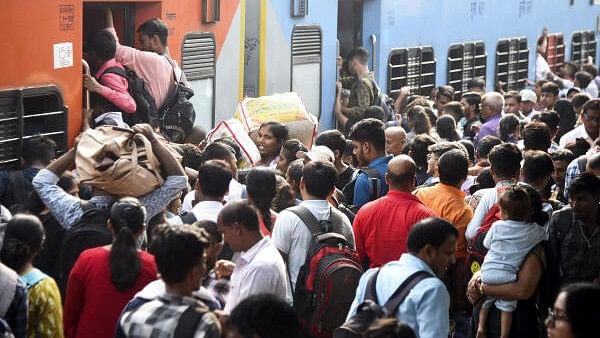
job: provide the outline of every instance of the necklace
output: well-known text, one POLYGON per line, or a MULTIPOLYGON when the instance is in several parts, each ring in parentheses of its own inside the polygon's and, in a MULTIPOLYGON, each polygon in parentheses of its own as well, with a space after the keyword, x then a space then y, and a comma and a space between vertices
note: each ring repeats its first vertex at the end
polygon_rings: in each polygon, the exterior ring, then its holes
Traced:
POLYGON ((597 228, 595 229, 589 237, 585 235, 585 233, 581 224, 581 222, 579 222, 579 228, 582 236, 584 240, 585 240, 587 244, 587 248, 590 249, 592 248, 591 241, 593 238, 597 233, 597 228))

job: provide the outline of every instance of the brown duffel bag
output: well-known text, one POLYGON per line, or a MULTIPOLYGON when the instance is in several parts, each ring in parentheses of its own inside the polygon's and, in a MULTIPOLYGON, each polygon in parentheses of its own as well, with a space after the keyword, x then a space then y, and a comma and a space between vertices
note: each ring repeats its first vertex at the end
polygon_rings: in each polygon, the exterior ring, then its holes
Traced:
POLYGON ((76 167, 81 183, 89 184, 95 188, 116 196, 123 196, 140 197, 158 188, 164 181, 159 171, 160 165, 152 150, 151 142, 142 134, 127 129, 111 126, 101 126, 94 129, 89 129, 81 134, 81 138, 77 146, 76 159, 76 167))

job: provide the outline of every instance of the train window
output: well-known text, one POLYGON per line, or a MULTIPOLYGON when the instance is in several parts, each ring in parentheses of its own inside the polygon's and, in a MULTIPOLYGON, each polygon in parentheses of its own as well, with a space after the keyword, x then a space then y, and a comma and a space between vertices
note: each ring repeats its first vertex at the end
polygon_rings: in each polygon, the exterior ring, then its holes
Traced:
POLYGON ((565 59, 564 50, 565 50, 563 33, 554 33, 548 35, 547 45, 546 58, 548 64, 552 71, 552 72, 556 73, 560 67, 564 64, 564 57, 565 59))
POLYGON ((294 17, 303 17, 307 15, 308 13, 308 0, 291 0, 291 16, 294 17))
POLYGON ((528 67, 529 49, 527 43, 527 38, 522 37, 518 38, 507 38, 498 40, 496 52, 496 84, 502 83, 505 90, 519 90, 525 87, 528 74, 528 67))
POLYGON ((587 62, 587 57, 590 56, 593 58, 593 62, 595 62, 596 52, 596 37, 594 31, 581 31, 573 33, 572 37, 571 56, 571 61, 580 64, 587 62))
POLYGON ((56 142, 58 151, 65 151, 67 146, 67 110, 63 103, 62 95, 59 89, 53 86, 0 91, 0 168, 13 168, 17 166, 22 155, 23 141, 38 134, 49 137, 56 142))
POLYGON ((203 0, 202 5, 202 19, 203 23, 212 23, 220 21, 220 0, 203 0))
POLYGON ((467 88, 468 81, 474 78, 481 77, 485 80, 487 55, 484 42, 480 41, 454 44, 449 47, 448 54, 448 84, 453 87, 458 98, 467 88))
POLYGON ((321 105, 321 70, 322 48, 322 35, 320 25, 296 25, 292 31, 291 74, 291 86, 290 90, 299 94, 309 112, 319 116, 321 105))
POLYGON ((197 112, 194 124, 210 128, 214 125, 215 118, 214 105, 215 78, 216 70, 216 48, 214 35, 211 33, 188 33, 185 37, 182 46, 182 60, 181 67, 189 83, 195 94, 190 100, 193 104, 196 112, 197 112))
POLYGON ((436 62, 432 46, 421 46, 423 47, 400 48, 392 49, 388 58, 388 94, 399 92, 402 87, 409 86, 411 94, 429 96, 432 90, 435 86, 436 62))

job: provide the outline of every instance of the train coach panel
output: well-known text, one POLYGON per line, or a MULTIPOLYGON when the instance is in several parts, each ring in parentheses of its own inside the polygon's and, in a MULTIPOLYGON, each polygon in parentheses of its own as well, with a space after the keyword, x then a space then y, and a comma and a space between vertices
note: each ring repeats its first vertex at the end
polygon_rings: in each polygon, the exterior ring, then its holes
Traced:
MULTIPOLYGON (((487 88, 491 89, 495 88, 496 70, 496 47, 500 39, 526 38, 529 50, 527 78, 534 79, 536 42, 544 26, 551 32, 562 32, 564 36, 564 48, 561 52, 567 56, 571 55, 571 37, 574 31, 592 31, 593 37, 600 10, 600 6, 592 4, 588 1, 576 1, 562 0, 558 1, 524 0, 491 1, 487 0, 453 1, 438 0, 424 1, 400 0, 381 0, 379 1, 364 1, 362 43, 376 57, 370 62, 379 84, 385 84, 388 76, 386 69, 390 51, 399 48, 412 48, 422 46, 432 46, 437 60, 436 85, 443 85, 449 82, 447 57, 450 45, 475 41, 481 41, 486 46, 488 55, 486 73, 487 88), (564 20, 565 17, 578 19, 564 20)), ((593 52, 585 53, 595 55, 597 47, 594 42, 591 46, 593 52)), ((388 93, 391 89, 384 86, 388 93)))
POLYGON ((21 154, 23 141, 35 134, 41 133, 54 139, 57 143, 59 152, 67 148, 67 135, 72 138, 77 134, 81 122, 82 86, 81 42, 82 38, 81 22, 82 18, 82 7, 80 1, 59 0, 32 0, 28 1, 3 1, 0 7, 0 20, 8 29, 4 37, 0 42, 0 62, 1 66, 0 89, 0 167, 16 165, 21 154))

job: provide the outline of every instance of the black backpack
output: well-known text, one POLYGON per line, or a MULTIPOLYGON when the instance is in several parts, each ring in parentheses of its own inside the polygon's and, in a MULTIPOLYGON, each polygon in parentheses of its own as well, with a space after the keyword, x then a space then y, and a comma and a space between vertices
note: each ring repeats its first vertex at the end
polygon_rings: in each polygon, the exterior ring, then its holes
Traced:
POLYGON ((182 80, 177 78, 175 70, 175 66, 171 60, 167 58, 172 67, 175 86, 169 93, 163 105, 159 111, 159 124, 161 132, 164 135, 171 141, 177 143, 183 143, 186 137, 191 134, 194 125, 195 117, 195 111, 193 105, 189 100, 194 94, 193 90, 185 86, 182 80))
POLYGON ((354 202, 354 192, 356 181, 361 173, 365 173, 369 178, 370 196, 369 201, 372 201, 382 196, 383 192, 382 180, 378 171, 372 168, 363 168, 355 171, 354 175, 348 184, 343 188, 342 193, 344 197, 343 202, 338 204, 338 209, 341 211, 353 222, 355 216, 359 209, 359 207, 353 204, 354 202))
POLYGON ((154 98, 148 89, 142 78, 139 77, 134 71, 126 68, 125 71, 119 67, 111 67, 106 69, 102 75, 109 73, 118 75, 127 79, 128 83, 128 91, 129 93, 136 103, 137 107, 135 113, 122 113, 123 121, 129 125, 132 126, 138 123, 151 123, 158 120, 158 112, 154 98))
POLYGON ((395 119, 394 101, 388 95, 381 91, 381 90, 375 82, 373 82, 373 93, 374 95, 373 106, 378 106, 382 108, 384 112, 384 117, 383 122, 394 121, 395 119))
POLYGON ((9 182, 12 194, 13 199, 11 204, 6 206, 13 215, 18 213, 22 213, 27 211, 27 200, 30 194, 33 190, 32 184, 25 179, 24 174, 22 170, 12 170, 8 172, 9 182))
POLYGON ((426 271, 418 271, 408 277, 394 292, 389 299, 383 306, 379 305, 376 292, 376 283, 380 268, 369 278, 365 291, 365 301, 358 306, 356 314, 353 316, 341 326, 335 330, 333 338, 362 338, 367 329, 378 319, 383 318, 389 318, 395 316, 397 310, 411 290, 415 286, 424 279, 434 277, 426 271))
POLYGON ((330 214, 330 219, 326 221, 318 221, 309 210, 301 206, 297 206, 286 209, 297 215, 304 224, 310 231, 312 235, 304 265, 300 269, 295 287, 292 288, 294 303, 294 309, 305 329, 315 338, 330 338, 334 330, 342 324, 354 298, 357 286, 363 271, 357 259, 357 255, 343 235, 341 229, 343 220, 339 212, 332 208, 330 214))
POLYGON ((58 285, 64 297, 70 272, 79 256, 84 250, 105 245, 112 243, 112 236, 107 226, 108 214, 104 211, 97 208, 91 203, 86 201, 82 201, 81 206, 84 212, 80 220, 65 233, 59 255, 58 262, 58 270, 59 276, 58 285))

